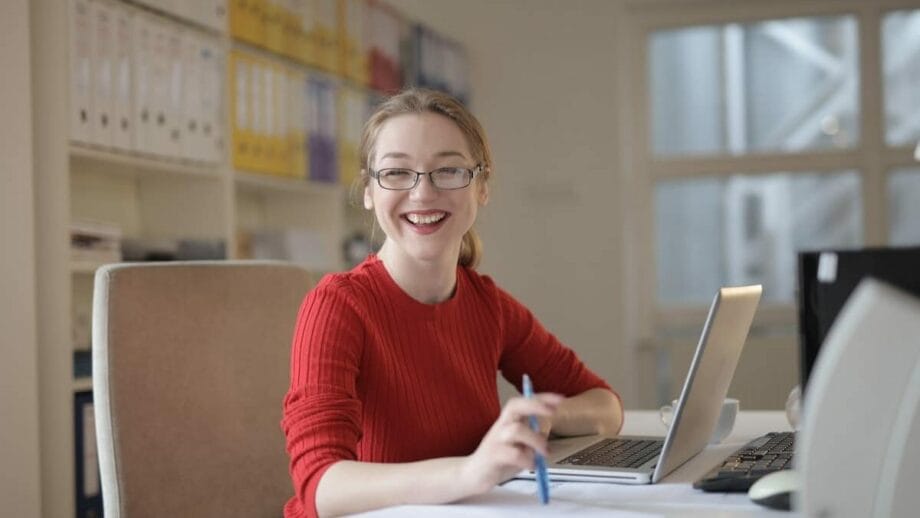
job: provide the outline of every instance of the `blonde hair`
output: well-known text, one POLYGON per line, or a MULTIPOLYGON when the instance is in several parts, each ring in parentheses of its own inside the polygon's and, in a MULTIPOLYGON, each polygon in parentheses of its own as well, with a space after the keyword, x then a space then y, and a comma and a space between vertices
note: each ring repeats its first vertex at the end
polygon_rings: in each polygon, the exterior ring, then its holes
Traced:
MULTIPOLYGON (((465 136, 473 159, 483 168, 482 172, 477 178, 477 182, 487 182, 492 171, 492 156, 484 130, 476 118, 456 99, 444 93, 421 88, 410 88, 390 97, 380 104, 364 126, 359 150, 362 167, 360 178, 362 186, 367 187, 369 180, 368 172, 374 159, 375 147, 378 135, 385 122, 395 116, 407 114, 435 113, 446 117, 453 121, 465 136)), ((458 264, 465 267, 475 268, 481 260, 483 249, 481 241, 474 229, 470 228, 462 238, 458 264)))

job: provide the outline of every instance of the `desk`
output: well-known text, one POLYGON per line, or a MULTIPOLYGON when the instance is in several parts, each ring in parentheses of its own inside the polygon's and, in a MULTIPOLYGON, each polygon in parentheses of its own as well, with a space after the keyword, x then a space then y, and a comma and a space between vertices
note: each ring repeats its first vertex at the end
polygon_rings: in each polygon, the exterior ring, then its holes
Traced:
MULTIPOLYGON (((748 441, 769 431, 790 430, 783 411, 742 411, 739 415, 732 433, 722 444, 709 447, 655 485, 634 486, 600 483, 581 483, 563 482, 551 483, 551 504, 542 507, 537 500, 535 482, 515 480, 496 488, 489 493, 448 505, 436 506, 399 506, 361 515, 375 518, 417 516, 500 517, 520 517, 533 518, 543 515, 554 515, 637 517, 662 516, 701 517, 717 517, 724 518, 774 516, 793 517, 797 514, 769 510, 751 503, 745 494, 704 493, 693 489, 691 484, 728 455, 748 441)), ((623 434, 631 435, 662 435, 665 431, 656 411, 627 411, 623 434)))

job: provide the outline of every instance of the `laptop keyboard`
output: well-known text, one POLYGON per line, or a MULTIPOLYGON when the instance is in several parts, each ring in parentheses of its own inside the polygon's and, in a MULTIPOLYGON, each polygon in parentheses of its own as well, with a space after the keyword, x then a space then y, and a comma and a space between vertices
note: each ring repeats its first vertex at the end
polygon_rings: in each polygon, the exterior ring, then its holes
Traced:
POLYGON ((795 432, 771 432, 749 442, 725 459, 722 464, 716 467, 699 480, 694 483, 694 487, 710 492, 746 492, 754 482, 766 474, 785 469, 791 469, 793 456, 795 437, 795 432))
POLYGON ((644 440, 607 438, 593 444, 560 461, 559 464, 601 466, 621 468, 637 468, 659 455, 663 445, 663 440, 644 440))

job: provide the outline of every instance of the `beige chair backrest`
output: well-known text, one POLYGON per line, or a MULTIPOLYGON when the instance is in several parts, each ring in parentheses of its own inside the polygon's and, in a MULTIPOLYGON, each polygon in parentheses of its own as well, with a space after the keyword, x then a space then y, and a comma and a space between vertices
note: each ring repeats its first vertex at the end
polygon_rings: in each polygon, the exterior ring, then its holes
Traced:
POLYGON ((279 517, 286 499, 293 494, 280 423, 283 397, 288 387, 290 346, 299 305, 312 285, 309 273, 299 267, 279 262, 231 261, 211 262, 123 264, 105 266, 96 272, 93 313, 93 389, 105 518, 168 517, 279 517))

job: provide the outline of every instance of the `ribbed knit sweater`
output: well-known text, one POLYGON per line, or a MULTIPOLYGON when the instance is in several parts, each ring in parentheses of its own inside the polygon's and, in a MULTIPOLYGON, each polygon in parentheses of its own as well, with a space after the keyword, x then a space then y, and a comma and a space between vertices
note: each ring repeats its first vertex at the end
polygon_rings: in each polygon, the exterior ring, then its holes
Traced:
POLYGON ((450 299, 433 305, 415 301, 396 284, 378 258, 373 255, 349 272, 327 275, 306 297, 299 312, 292 348, 290 389, 285 398, 282 425, 285 434, 295 495, 285 506, 284 517, 316 516, 315 495, 320 478, 334 462, 341 460, 393 463, 471 454, 500 413, 496 374, 497 370, 520 390, 522 374, 530 374, 536 391, 551 391, 571 397, 594 387, 610 388, 540 324, 524 306, 494 284, 489 277, 458 266, 456 291, 450 299))

